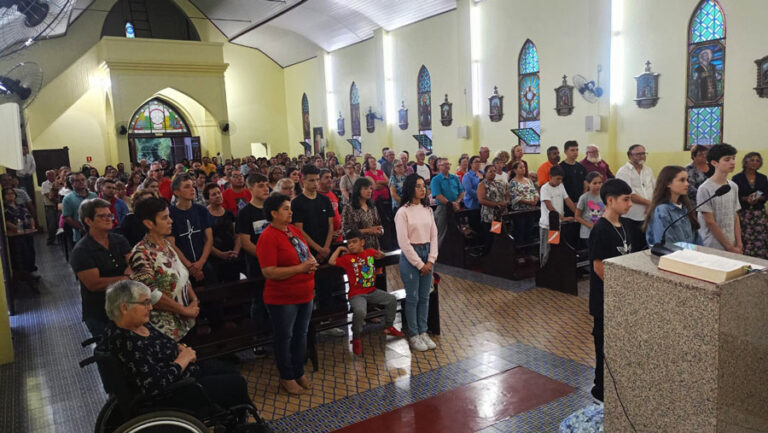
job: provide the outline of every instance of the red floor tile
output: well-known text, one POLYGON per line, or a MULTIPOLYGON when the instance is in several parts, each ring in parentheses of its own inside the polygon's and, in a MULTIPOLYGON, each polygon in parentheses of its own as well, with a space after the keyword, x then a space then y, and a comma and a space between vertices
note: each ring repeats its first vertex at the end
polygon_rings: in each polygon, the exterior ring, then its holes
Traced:
POLYGON ((442 393, 430 398, 380 415, 336 431, 338 433, 406 433, 410 432, 427 433, 460 433, 475 432, 507 418, 527 411, 574 392, 574 388, 522 367, 517 367, 464 386, 442 393))

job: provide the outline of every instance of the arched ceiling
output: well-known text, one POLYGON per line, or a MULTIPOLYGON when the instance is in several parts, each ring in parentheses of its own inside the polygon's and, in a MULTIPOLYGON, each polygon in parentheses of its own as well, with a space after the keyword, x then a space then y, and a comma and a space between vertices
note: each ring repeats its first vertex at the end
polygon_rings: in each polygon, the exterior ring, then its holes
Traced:
POLYGON ((189 0, 224 33, 231 42, 259 49, 283 67, 315 57, 320 50, 333 51, 370 38, 378 27, 389 31, 456 8, 456 0, 189 0))

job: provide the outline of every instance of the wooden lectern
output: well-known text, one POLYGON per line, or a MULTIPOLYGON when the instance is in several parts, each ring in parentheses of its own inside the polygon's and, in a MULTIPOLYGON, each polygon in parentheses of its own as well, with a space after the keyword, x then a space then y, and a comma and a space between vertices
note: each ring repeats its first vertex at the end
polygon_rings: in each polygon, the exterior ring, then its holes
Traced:
MULTIPOLYGON (((632 432, 627 415, 638 432, 768 432, 768 272, 756 272, 719 284, 710 283, 657 269, 658 259, 647 250, 605 261, 605 432, 632 432), (614 384, 626 411, 621 407, 614 384)), ((767 266, 768 261, 700 247, 698 251, 767 266)))

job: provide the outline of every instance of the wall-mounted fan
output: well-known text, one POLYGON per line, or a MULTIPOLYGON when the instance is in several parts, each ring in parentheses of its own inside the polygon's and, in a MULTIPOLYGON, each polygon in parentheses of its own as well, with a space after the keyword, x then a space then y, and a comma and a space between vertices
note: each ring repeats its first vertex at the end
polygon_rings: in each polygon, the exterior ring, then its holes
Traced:
POLYGON ((590 103, 595 103, 603 94, 603 90, 600 86, 600 73, 602 68, 598 64, 597 75, 597 82, 588 79, 581 75, 574 75, 573 80, 574 85, 583 98, 590 103))
POLYGON ((43 72, 39 65, 33 62, 27 62, 16 65, 6 73, 0 75, 0 104, 11 102, 17 103, 22 110, 29 106, 36 97, 41 88, 43 79, 43 72))
POLYGON ((38 40, 49 36, 55 29, 57 33, 63 32, 62 25, 66 29, 75 0, 0 0, 0 58, 9 56, 29 46, 38 40))

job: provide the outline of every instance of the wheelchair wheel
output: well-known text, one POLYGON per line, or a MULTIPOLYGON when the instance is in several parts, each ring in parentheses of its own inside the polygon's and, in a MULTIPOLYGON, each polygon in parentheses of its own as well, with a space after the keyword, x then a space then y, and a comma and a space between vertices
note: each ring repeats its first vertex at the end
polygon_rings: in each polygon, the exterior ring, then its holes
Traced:
POLYGON ((121 413, 115 396, 111 396, 99 412, 94 429, 95 433, 111 433, 115 431, 115 429, 123 423, 124 419, 121 413))
POLYGON ((209 429, 198 419, 191 415, 182 412, 174 411, 158 411, 144 414, 131 419, 120 426, 114 431, 117 433, 201 433, 208 433, 209 429))

